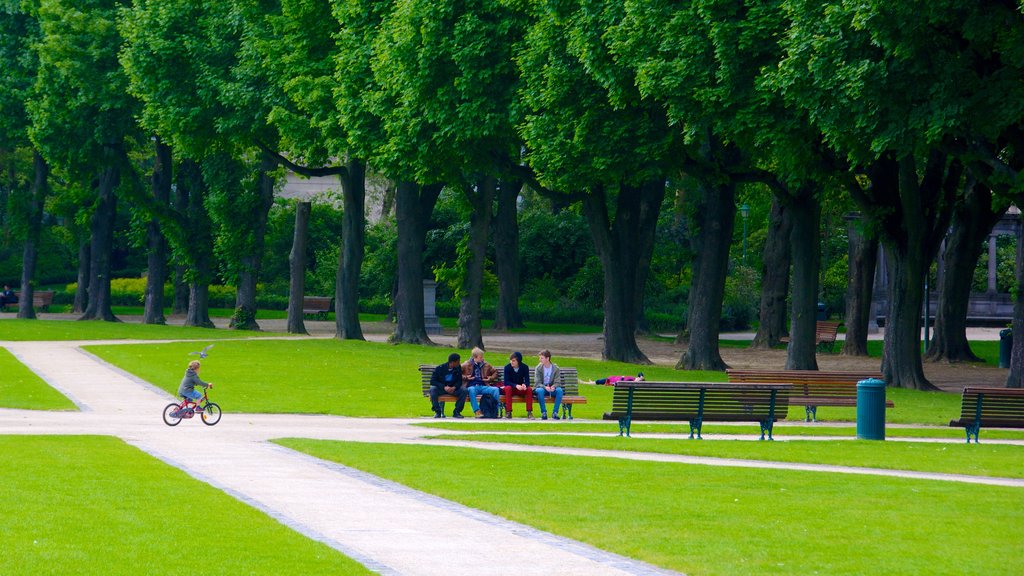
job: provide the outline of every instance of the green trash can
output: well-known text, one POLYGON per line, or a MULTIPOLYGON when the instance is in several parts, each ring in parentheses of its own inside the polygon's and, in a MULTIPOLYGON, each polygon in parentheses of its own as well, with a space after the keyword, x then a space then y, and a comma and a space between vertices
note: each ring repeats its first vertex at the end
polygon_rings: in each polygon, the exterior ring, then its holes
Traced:
POLYGON ((885 382, 881 380, 872 378, 857 382, 857 415, 856 426, 858 439, 873 440, 885 440, 885 382))
POLYGON ((998 365, 999 368, 1010 368, 1012 349, 1012 329, 1008 328, 1000 331, 999 333, 1000 339, 998 365))

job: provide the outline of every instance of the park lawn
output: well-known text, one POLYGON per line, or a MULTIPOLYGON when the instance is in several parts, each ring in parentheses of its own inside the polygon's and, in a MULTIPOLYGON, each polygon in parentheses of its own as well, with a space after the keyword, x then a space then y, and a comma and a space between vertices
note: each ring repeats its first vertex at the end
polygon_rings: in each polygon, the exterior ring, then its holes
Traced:
POLYGON ((431 437, 436 439, 606 450, 656 453, 706 457, 832 465, 1013 478, 1024 478, 1024 446, 989 444, 856 441, 840 440, 790 440, 784 441, 713 440, 708 434, 708 441, 681 439, 623 437, 617 436, 490 434, 445 434, 431 437))
POLYGON ((0 406, 6 408, 40 410, 73 410, 77 409, 72 401, 46 383, 21 362, 5 348, 0 347, 0 372, 3 376, 0 380, 0 406))
POLYGON ((956 574, 1019 575, 1024 544, 1018 529, 1024 522, 1024 489, 948 482, 811 472, 704 466, 532 453, 499 452, 437 446, 380 444, 288 439, 278 443, 311 455, 365 471, 426 492, 607 550, 691 575, 922 574, 956 574), (529 489, 522 497, 512 498, 507 490, 510 480, 529 489), (529 492, 544 486, 553 498, 528 497, 529 492))
MULTIPOLYGON (((585 434, 618 432, 618 424, 614 421, 603 423, 581 422, 544 422, 516 420, 510 421, 497 420, 481 421, 476 419, 460 421, 448 419, 442 422, 432 421, 414 424, 421 427, 457 431, 585 434)), ((856 426, 833 426, 811 425, 803 426, 785 423, 776 423, 774 427, 774 437, 781 440, 790 437, 856 437, 856 426)), ((899 428, 890 426, 885 429, 886 438, 914 438, 967 439, 962 427, 917 427, 899 428)), ((689 424, 638 423, 631 424, 631 433, 636 434, 689 434, 689 424)), ((758 432, 749 425, 726 425, 709 423, 702 426, 703 434, 722 435, 750 435, 758 432)), ((981 434, 983 440, 1024 440, 1024 430, 997 429, 983 428, 981 434)))
POLYGON ((0 470, 0 533, 4 534, 0 547, 0 572, 28 574, 164 574, 195 571, 222 574, 367 574, 371 571, 326 545, 307 538, 252 507, 110 436, 0 436, 0 450, 9 464, 0 470))
POLYGON ((274 333, 173 326, 97 321, 37 320, 3 319, 0 323, 0 341, 40 341, 117 340, 131 339, 146 340, 198 340, 231 339, 282 336, 274 333))
MULTIPOLYGON (((452 349, 405 344, 397 345, 349 340, 300 338, 296 339, 255 339, 218 342, 204 362, 202 379, 220 384, 211 394, 227 411, 260 413, 275 412, 381 417, 415 417, 432 415, 428 400, 421 396, 419 363, 440 363, 452 349)), ((85 348, 123 369, 174 394, 191 352, 202 343, 162 343, 94 345, 85 348)), ((906 390, 886 390, 898 408, 886 410, 888 423, 945 425, 959 414, 959 395, 944 393, 930 393, 906 390)), ((611 407, 612 387, 581 384, 580 392, 589 402, 573 408, 575 418, 598 419, 611 407)), ((582 380, 599 378, 611 374, 633 373, 636 365, 579 358, 557 358, 563 366, 577 366, 582 380)), ((725 373, 709 371, 680 372, 669 366, 644 366, 645 376, 652 380, 725 381, 725 373)), ((819 408, 819 420, 855 420, 855 408, 819 408)), ((790 406, 789 420, 802 421, 805 413, 802 407, 790 406)), ((486 357, 497 363, 508 357, 508 351, 491 350, 486 357)), ((461 349, 462 358, 468 358, 469 352, 461 349)))
MULTIPOLYGON (((415 417, 432 415, 429 400, 421 395, 420 363, 440 364, 453 349, 404 344, 396 345, 351 340, 323 339, 261 339, 218 342, 203 362, 202 379, 218 384, 210 395, 226 410, 237 412, 307 413, 378 417, 415 417)), ((172 393, 176 390, 190 356, 200 343, 168 343, 89 345, 87 350, 129 372, 172 393)), ((581 385, 581 392, 590 403, 574 408, 574 416, 581 418, 600 418, 611 402, 611 387, 581 385)), ((577 366, 584 378, 597 378, 612 373, 632 372, 635 366, 622 363, 561 357, 562 366, 577 366)), ((666 378, 678 373, 670 367, 644 367, 658 378, 666 378)), ((489 351, 487 358, 496 362, 507 358, 509 351, 489 351)), ((692 377, 724 379, 724 374, 713 372, 693 372, 692 377)), ((461 349, 462 358, 469 358, 469 352, 461 349)), ((468 404, 464 413, 470 414, 468 404)))

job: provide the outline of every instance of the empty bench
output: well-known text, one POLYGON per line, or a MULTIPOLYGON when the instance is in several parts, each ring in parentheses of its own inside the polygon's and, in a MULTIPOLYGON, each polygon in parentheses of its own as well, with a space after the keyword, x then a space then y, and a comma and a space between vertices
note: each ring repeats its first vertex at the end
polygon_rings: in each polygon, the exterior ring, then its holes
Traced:
MULTIPOLYGON (((805 407, 805 421, 816 421, 816 410, 818 406, 847 407, 856 407, 857 399, 857 382, 871 378, 882 379, 882 375, 874 372, 848 371, 778 370, 747 370, 727 369, 728 381, 737 383, 752 382, 785 383, 793 384, 789 399, 791 405, 801 405, 805 407)), ((893 401, 886 399, 886 408, 894 408, 893 401)))
POLYGON ((321 318, 325 318, 330 310, 332 299, 331 297, 307 296, 303 296, 303 315, 314 315, 321 318))
POLYGON ((964 427, 969 444, 973 435, 976 444, 981 426, 991 427, 1024 428, 1024 389, 1016 389, 981 387, 965 387, 962 396, 961 414, 959 419, 950 421, 949 426, 964 427))
MULTIPOLYGON (((815 332, 816 344, 820 351, 826 348, 831 352, 837 339, 838 329, 842 322, 838 321, 817 321, 815 332)), ((780 342, 787 343, 791 340, 789 336, 780 338, 780 342)))
POLYGON ((690 438, 701 438, 702 424, 706 421, 756 421, 760 426, 762 441, 766 435, 771 441, 774 422, 785 417, 788 409, 790 385, 779 383, 756 383, 736 384, 697 382, 681 382, 621 381, 614 384, 612 411, 604 414, 605 420, 618 420, 621 435, 629 436, 632 420, 648 420, 689 421, 690 438))
MULTIPOLYGON (((48 308, 52 303, 55 291, 43 290, 41 291, 33 291, 33 307, 42 311, 48 311, 48 308)), ((14 293, 20 303, 21 300, 21 295, 20 291, 15 291, 14 293)), ((17 304, 9 304, 4 306, 5 310, 9 306, 17 307, 17 304)))
MULTIPOLYGON (((579 394, 577 369, 572 367, 560 367, 561 383, 564 393, 562 400, 562 406, 563 418, 573 419, 572 410, 573 405, 587 403, 587 399, 579 394)), ((434 365, 420 364, 419 369, 421 374, 422 396, 429 398, 429 392, 434 365)), ((445 402, 455 402, 457 397, 443 393, 438 398, 439 403, 443 406, 445 402)), ((513 403, 525 403, 525 396, 512 396, 513 403)), ((502 395, 499 405, 499 417, 503 416, 504 408, 504 396, 502 395)), ((549 397, 546 402, 554 402, 549 397)), ((531 366, 531 377, 534 369, 531 366)), ((535 387, 531 382, 531 387, 535 387)), ((535 397, 534 402, 538 402, 535 397)))

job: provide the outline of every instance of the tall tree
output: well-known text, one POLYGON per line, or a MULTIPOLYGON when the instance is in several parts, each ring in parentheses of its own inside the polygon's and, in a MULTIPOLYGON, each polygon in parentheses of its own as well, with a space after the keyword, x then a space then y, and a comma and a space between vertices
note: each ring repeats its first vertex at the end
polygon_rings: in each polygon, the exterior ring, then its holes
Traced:
POLYGON ((608 4, 593 12, 584 1, 539 7, 518 59, 524 82, 523 94, 527 112, 521 131, 527 146, 527 159, 535 177, 531 184, 553 196, 563 195, 581 201, 598 257, 602 263, 605 291, 604 358, 635 363, 650 362, 638 346, 635 335, 657 222, 665 191, 665 183, 680 152, 679 132, 670 126, 662 108, 642 99, 637 91, 635 74, 629 67, 616 62, 604 31, 621 17, 621 6, 608 4))
POLYGON ((499 290, 495 321, 493 327, 496 331, 522 327, 523 322, 519 307, 519 294, 520 290, 519 269, 520 262, 519 250, 518 197, 523 185, 521 181, 509 178, 499 181, 497 208, 494 225, 494 241, 496 274, 499 285, 499 290))
MULTIPOLYGON (((166 320, 163 313, 164 303, 164 288, 167 278, 167 263, 168 259, 167 240, 161 228, 160 220, 154 215, 147 224, 148 261, 147 266, 148 273, 144 299, 144 324, 165 324, 166 320)), ((153 201, 164 208, 169 206, 173 172, 171 149, 158 138, 154 138, 154 158, 151 181, 151 190, 153 201)))
POLYGON ((125 139, 138 137, 135 116, 139 103, 127 93, 127 77, 118 60, 117 51, 122 42, 115 23, 124 3, 114 0, 91 2, 83 5, 65 0, 41 0, 38 11, 42 40, 37 44, 41 66, 36 81, 36 95, 29 107, 32 120, 31 137, 49 164, 67 173, 71 180, 91 183, 96 197, 91 226, 91 256, 88 301, 82 319, 116 320, 110 302, 110 263, 118 188, 123 170, 128 168, 125 139))
POLYGON ((944 268, 947 272, 942 276, 935 322, 934 336, 927 349, 926 358, 933 361, 959 362, 981 360, 971 350, 966 331, 970 294, 972 286, 973 275, 960 272, 974 269, 981 254, 983 242, 1008 206, 1008 200, 1004 198, 996 200, 989 188, 970 177, 965 184, 967 188, 960 203, 954 208, 949 232, 946 238, 944 257, 944 268))
POLYGON ((846 334, 841 353, 850 356, 868 356, 867 341, 879 248, 878 237, 859 215, 847 216, 849 241, 848 252, 848 289, 846 295, 846 312, 845 316, 846 334))
MULTIPOLYGON (((20 288, 21 298, 18 309, 18 317, 25 319, 35 318, 32 294, 45 201, 48 190, 49 167, 40 153, 33 148, 28 136, 29 119, 26 104, 32 97, 38 65, 38 56, 31 46, 39 40, 41 32, 38 20, 21 5, 13 3, 3 7, 0 13, 0 82, 0 149, 11 161, 6 167, 4 194, 0 199, 5 210, 9 201, 26 195, 27 202, 12 201, 10 205, 23 205, 26 209, 23 220, 24 242, 20 288), (31 151, 31 171, 25 170, 29 167, 16 161, 18 150, 31 151), (23 184, 26 180, 31 182, 26 189, 23 184)), ((10 229, 11 218, 3 218, 6 229, 10 229)))
POLYGON ((923 375, 919 340, 923 279, 949 223, 952 209, 962 195, 965 163, 972 162, 962 151, 972 149, 975 142, 991 142, 1021 120, 1021 69, 1018 53, 1022 22, 1015 7, 999 2, 968 2, 949 0, 926 4, 861 3, 830 6, 803 0, 791 0, 785 4, 792 23, 783 43, 787 53, 776 68, 774 84, 792 108, 804 110, 811 122, 822 131, 822 142, 856 174, 864 175, 870 186, 857 182, 847 186, 867 218, 874 222, 893 262, 891 311, 886 326, 883 372, 891 385, 920 389, 934 389, 923 375))
POLYGON ((306 201, 296 203, 296 212, 292 247, 289 257, 290 279, 287 318, 287 329, 288 333, 308 334, 304 324, 303 311, 303 299, 305 288, 306 260, 306 251, 308 236, 309 220, 311 209, 311 203, 306 201))
POLYGON ((514 129, 519 119, 515 98, 519 80, 512 52, 525 30, 524 16, 505 3, 486 0, 406 0, 396 4, 375 42, 371 69, 389 107, 378 109, 388 144, 378 162, 421 183, 444 182, 467 193, 471 221, 461 293, 458 339, 460 346, 482 345, 480 301, 482 294, 488 236, 493 215, 498 179, 502 174, 501 160, 518 154, 522 144, 514 129))
POLYGON ((789 274, 791 259, 791 252, 789 239, 792 227, 792 211, 787 209, 776 197, 772 200, 767 237, 763 251, 762 282, 758 328, 750 347, 764 349, 771 348, 780 343, 782 337, 787 334, 786 323, 786 304, 789 287, 789 274))

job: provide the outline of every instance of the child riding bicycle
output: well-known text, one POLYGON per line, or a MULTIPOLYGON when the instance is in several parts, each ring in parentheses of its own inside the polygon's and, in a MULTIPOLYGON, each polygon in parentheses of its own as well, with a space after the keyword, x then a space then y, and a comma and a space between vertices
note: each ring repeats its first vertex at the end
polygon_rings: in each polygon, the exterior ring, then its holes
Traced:
POLYGON ((197 413, 201 413, 203 409, 197 402, 204 396, 194 389, 196 385, 200 386, 205 389, 212 388, 213 384, 202 381, 198 375, 201 367, 199 360, 194 360, 189 363, 182 381, 179 387, 178 394, 194 404, 194 408, 197 413))

